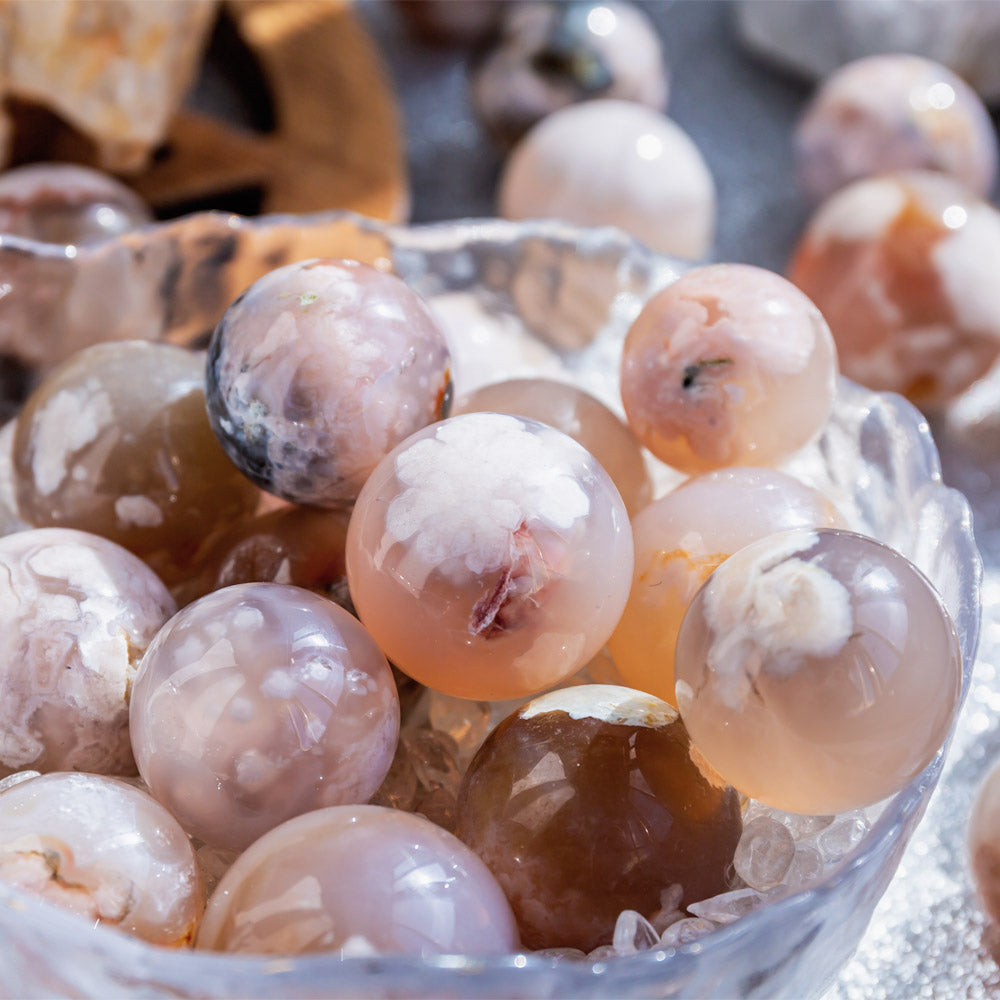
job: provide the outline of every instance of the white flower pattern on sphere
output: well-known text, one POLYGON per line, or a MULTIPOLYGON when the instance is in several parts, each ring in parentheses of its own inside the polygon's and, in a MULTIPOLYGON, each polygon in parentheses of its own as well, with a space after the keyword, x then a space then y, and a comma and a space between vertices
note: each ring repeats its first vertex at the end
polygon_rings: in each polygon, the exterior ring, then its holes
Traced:
POLYGON ((432 438, 424 438, 395 457, 396 476, 407 488, 390 503, 386 521, 386 531, 399 541, 413 540, 415 553, 430 566, 440 565, 450 577, 494 571, 511 560, 514 533, 528 521, 540 521, 553 528, 565 530, 590 511, 590 501, 567 465, 554 465, 543 436, 531 434, 520 419, 505 414, 470 414, 461 421, 441 423, 432 438))

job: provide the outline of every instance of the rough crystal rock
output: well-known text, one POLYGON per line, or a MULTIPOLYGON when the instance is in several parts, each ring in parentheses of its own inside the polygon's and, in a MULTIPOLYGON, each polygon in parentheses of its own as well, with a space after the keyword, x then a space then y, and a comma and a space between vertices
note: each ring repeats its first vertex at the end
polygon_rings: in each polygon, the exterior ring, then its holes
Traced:
POLYGON ((1000 100, 1000 65, 995 54, 1000 37, 1000 7, 976 0, 804 0, 792 3, 738 0, 735 9, 738 35, 749 48, 784 67, 819 79, 850 60, 891 52, 906 52, 920 55, 946 65, 973 86, 989 102, 1000 100))
MULTIPOLYGON (((4 68, 0 93, 47 106, 95 142, 104 169, 130 171, 142 168, 156 145, 163 140, 170 121, 192 83, 216 12, 216 0, 70 0, 42 3, 33 0, 9 0, 0 7, 0 61, 4 68)), ((0 120, 0 161, 8 158, 11 124, 5 115, 0 120)))

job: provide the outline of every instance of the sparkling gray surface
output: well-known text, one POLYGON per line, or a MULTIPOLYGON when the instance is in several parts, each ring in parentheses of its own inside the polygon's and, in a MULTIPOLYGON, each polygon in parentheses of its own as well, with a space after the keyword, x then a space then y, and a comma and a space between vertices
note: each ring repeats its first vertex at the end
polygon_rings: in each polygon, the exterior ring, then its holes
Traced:
MULTIPOLYGON (((996 995, 1000 988, 1000 970, 983 940, 985 931, 966 866, 965 826, 976 786, 1000 748, 1000 432, 974 441, 943 429, 938 432, 946 481, 968 493, 975 512, 977 536, 986 562, 983 629, 976 671, 941 784, 858 951, 828 995, 828 1000, 885 1000, 928 996, 940 1000, 996 995)), ((661 33, 670 63, 672 86, 669 114, 698 142, 719 184, 720 215, 713 259, 746 261, 781 270, 807 212, 793 185, 789 133, 810 91, 810 84, 781 74, 742 52, 734 40, 730 5, 712 0, 643 3, 661 33)), ((370 1, 360 7, 385 54, 398 88, 407 131, 415 222, 494 213, 494 187, 503 159, 472 117, 466 89, 465 53, 455 49, 434 49, 414 44, 390 4, 370 1)), ((995 380, 998 392, 985 394, 985 406, 996 410, 1000 380, 995 380)))

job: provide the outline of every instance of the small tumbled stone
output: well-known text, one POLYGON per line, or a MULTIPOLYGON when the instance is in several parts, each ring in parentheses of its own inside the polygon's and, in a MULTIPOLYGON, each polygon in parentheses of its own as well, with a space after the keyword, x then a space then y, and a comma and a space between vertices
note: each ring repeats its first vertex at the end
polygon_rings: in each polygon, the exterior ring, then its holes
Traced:
POLYGON ((789 829, 778 820, 761 815, 744 825, 743 832, 734 856, 734 867, 737 874, 751 888, 762 891, 773 888, 782 882, 792 862, 795 852, 795 844, 789 829))
POLYGON ((666 948, 673 948, 688 944, 716 930, 717 925, 710 920, 702 918, 693 917, 683 919, 673 923, 665 929, 660 938, 660 946, 666 948))

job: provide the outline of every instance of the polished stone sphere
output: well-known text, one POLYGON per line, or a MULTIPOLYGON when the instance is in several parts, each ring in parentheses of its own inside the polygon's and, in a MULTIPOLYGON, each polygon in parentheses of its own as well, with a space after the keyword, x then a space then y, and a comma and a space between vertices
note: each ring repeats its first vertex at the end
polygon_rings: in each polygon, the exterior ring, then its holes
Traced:
POLYGON ((249 583, 218 590, 183 608, 160 632, 144 656, 131 695, 131 733, 136 762, 152 793, 171 810, 187 831, 214 846, 238 851, 287 818, 316 808, 365 801, 377 790, 392 761, 398 735, 400 703, 386 658, 354 617, 330 600, 300 588, 272 583, 249 583))
POLYGON ((487 739, 468 768, 459 797, 457 834, 488 864, 512 903, 524 944, 531 948, 570 947, 588 951, 610 940, 620 911, 630 909, 651 918, 660 907, 663 891, 680 884, 683 906, 723 892, 742 827, 739 796, 702 761, 673 707, 650 695, 614 685, 580 685, 543 694, 509 716, 487 739))
POLYGON ((517 931, 510 908, 499 886, 479 858, 452 835, 422 817, 385 807, 360 805, 320 809, 287 821, 254 843, 227 872, 213 893, 197 940, 198 949, 284 955, 340 950, 352 954, 495 955, 518 950, 517 931))
POLYGON ((712 766, 742 793, 780 810, 815 815, 838 813, 871 805, 895 793, 920 773, 941 747, 957 711, 961 689, 961 655, 954 625, 932 585, 905 557, 871 538, 842 530, 801 528, 772 535, 746 546, 718 567, 691 603, 678 636, 675 661, 677 703, 693 740, 712 766))

